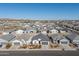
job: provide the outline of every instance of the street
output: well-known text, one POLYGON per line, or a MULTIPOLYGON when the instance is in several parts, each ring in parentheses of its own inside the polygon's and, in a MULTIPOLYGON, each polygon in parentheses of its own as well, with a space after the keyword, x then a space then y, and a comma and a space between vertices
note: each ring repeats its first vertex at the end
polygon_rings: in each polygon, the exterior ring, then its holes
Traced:
POLYGON ((0 56, 79 56, 79 51, 48 51, 44 50, 46 51, 0 51, 0 56))

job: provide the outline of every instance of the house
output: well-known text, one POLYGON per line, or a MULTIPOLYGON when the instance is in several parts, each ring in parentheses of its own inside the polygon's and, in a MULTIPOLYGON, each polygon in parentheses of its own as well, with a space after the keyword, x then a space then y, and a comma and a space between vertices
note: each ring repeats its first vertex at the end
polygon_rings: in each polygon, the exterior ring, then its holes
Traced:
POLYGON ((73 43, 76 44, 79 48, 79 35, 78 35, 74 38, 73 43))
POLYGON ((66 28, 63 28, 59 29, 59 31, 60 33, 64 33, 68 32, 68 29, 66 28))
POLYGON ((32 37, 31 41, 32 45, 33 43, 37 43, 43 45, 48 45, 49 44, 49 40, 48 36, 41 33, 38 34, 33 37, 32 37))
POLYGON ((17 36, 15 36, 11 34, 6 34, 8 35, 4 35, 0 37, 0 39, 2 39, 8 41, 8 42, 15 38, 17 36))
POLYGON ((59 42, 60 39, 61 41, 62 37, 60 34, 52 34, 50 37, 52 43, 54 43, 58 44, 59 42))
POLYGON ((42 34, 47 35, 47 31, 45 30, 41 31, 42 34))
POLYGON ((0 35, 2 35, 0 36, 10 34, 16 30, 3 30, 5 31, 0 31, 0 35))
POLYGON ((71 42, 69 43, 73 43, 73 42, 78 35, 74 32, 70 32, 67 36, 66 34, 66 38, 71 42))
POLYGON ((15 38, 11 40, 10 43, 12 43, 12 46, 22 46, 23 42, 22 44, 22 41, 18 40, 15 38))
POLYGON ((70 42, 68 39, 63 36, 59 34, 53 34, 50 36, 51 42, 52 43, 57 44, 62 46, 63 47, 69 46, 70 42))
POLYGON ((17 29, 16 34, 23 34, 23 30, 18 30, 17 29))
POLYGON ((79 49, 79 35, 73 32, 71 33, 65 37, 70 40, 70 43, 75 44, 79 49))
POLYGON ((2 46, 5 45, 9 42, 6 40, 0 39, 0 47, 4 47, 2 46))
POLYGON ((0 37, 0 44, 2 44, 2 46, 5 45, 15 38, 17 36, 15 36, 11 34, 7 34, 0 37))
POLYGON ((73 43, 78 44, 79 44, 79 36, 77 35, 73 41, 73 43))
POLYGON ((1 34, 5 35, 9 34, 9 32, 4 32, 1 34))
POLYGON ((33 29, 29 29, 31 30, 24 30, 24 33, 36 33, 37 31, 33 29))
POLYGON ((60 30, 60 33, 66 33, 66 31, 64 30, 60 30))
POLYGON ((25 27, 30 27, 30 24, 25 24, 24 28, 25 27))
POLYGON ((51 25, 48 25, 47 28, 47 30, 51 30, 55 28, 51 25))
POLYGON ((38 21, 34 23, 36 24, 34 25, 38 26, 42 26, 44 24, 38 21))
POLYGON ((37 34, 31 33, 24 33, 20 35, 14 34, 15 35, 17 40, 19 40, 24 44, 30 44, 31 40, 31 38, 35 35, 37 34))
POLYGON ((60 46, 61 45, 66 46, 70 44, 70 41, 64 37, 59 41, 60 46))
POLYGON ((58 30, 54 29, 53 29, 49 31, 53 34, 57 34, 58 32, 58 30))

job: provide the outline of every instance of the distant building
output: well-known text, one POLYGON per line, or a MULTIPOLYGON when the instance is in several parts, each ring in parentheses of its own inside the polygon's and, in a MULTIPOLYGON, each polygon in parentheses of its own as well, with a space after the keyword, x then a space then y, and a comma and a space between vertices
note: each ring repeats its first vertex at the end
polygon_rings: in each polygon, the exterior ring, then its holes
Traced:
POLYGON ((47 31, 41 31, 42 34, 47 35, 47 31))
POLYGON ((16 34, 23 34, 23 30, 18 30, 17 29, 16 34))
POLYGON ((58 32, 58 30, 54 29, 53 29, 49 31, 53 34, 57 34, 58 32))
POLYGON ((29 30, 24 30, 24 33, 36 33, 37 31, 33 29, 29 30))

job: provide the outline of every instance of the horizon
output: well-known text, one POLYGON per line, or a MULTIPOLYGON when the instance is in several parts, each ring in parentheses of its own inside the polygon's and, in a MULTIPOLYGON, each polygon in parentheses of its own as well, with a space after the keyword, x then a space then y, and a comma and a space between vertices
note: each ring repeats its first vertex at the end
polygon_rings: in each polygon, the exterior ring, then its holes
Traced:
POLYGON ((79 3, 0 3, 0 18, 10 18, 14 19, 12 18, 17 19, 25 19, 40 20, 79 20, 79 11, 78 13, 79 9, 79 3))
POLYGON ((0 18, 0 20, 30 20, 34 21, 32 20, 37 21, 67 21, 65 20, 70 21, 74 21, 79 20, 79 19, 49 19, 51 20, 47 19, 33 19, 21 18, 0 18))

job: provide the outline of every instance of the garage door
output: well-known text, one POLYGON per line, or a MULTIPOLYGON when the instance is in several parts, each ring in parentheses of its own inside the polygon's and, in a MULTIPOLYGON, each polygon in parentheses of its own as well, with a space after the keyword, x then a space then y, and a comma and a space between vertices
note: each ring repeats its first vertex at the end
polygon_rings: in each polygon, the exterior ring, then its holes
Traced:
POLYGON ((48 45, 48 42, 42 42, 42 45, 48 45))

